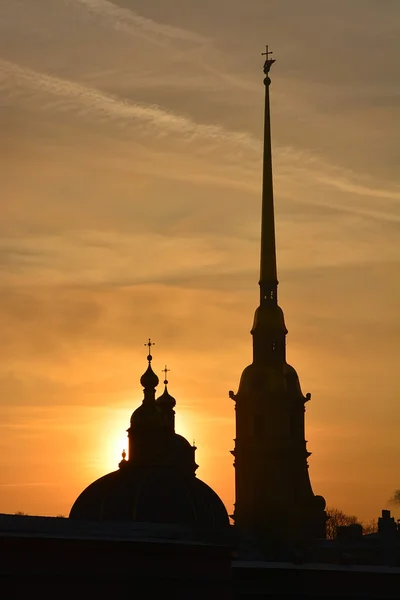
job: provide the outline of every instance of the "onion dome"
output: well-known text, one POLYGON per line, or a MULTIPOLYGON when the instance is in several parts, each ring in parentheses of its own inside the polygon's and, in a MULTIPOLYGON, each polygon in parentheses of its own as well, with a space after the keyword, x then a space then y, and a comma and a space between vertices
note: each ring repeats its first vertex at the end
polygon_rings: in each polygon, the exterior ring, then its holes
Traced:
MULTIPOLYGON (((130 420, 131 426, 136 430, 140 430, 144 433, 145 431, 154 430, 162 424, 162 420, 159 409, 155 402, 155 389, 159 382, 159 378, 154 372, 151 365, 152 355, 149 353, 147 357, 148 365, 147 369, 140 379, 141 384, 144 389, 144 396, 142 404, 133 413, 130 420)), ((153 345, 149 338, 148 346, 153 345)))
POLYGON ((156 388, 159 382, 159 379, 152 369, 151 364, 151 359, 152 359, 151 355, 148 355, 147 359, 149 362, 148 367, 144 374, 140 377, 140 382, 144 389, 152 389, 156 388))
POLYGON ((156 399, 156 402, 159 406, 171 408, 171 409, 175 407, 176 403, 176 402, 175 398, 170 395, 168 391, 167 386, 165 386, 163 394, 156 399))
POLYGON ((150 431, 150 430, 155 431, 158 427, 162 426, 163 422, 160 411, 155 402, 147 402, 144 400, 142 404, 132 413, 130 421, 131 427, 133 427, 133 431, 141 431, 144 433, 150 431))
MULTIPOLYGON (((152 343, 150 337, 148 341, 145 345, 149 347, 149 352, 147 357, 148 363, 148 368, 142 376, 140 380, 141 384, 146 392, 147 389, 150 393, 150 397, 152 395, 151 393, 157 386, 159 382, 159 379, 152 369, 151 364, 152 359, 151 350, 151 346, 155 345, 152 343)), ((146 398, 146 394, 145 392, 145 400, 146 398)))
MULTIPOLYGON (((175 398, 170 395, 167 388, 168 381, 166 377, 165 376, 164 382, 164 391, 156 400, 157 405, 161 407, 162 408, 168 408, 172 409, 176 406, 176 402, 175 398)), ((166 365, 163 371, 166 374, 168 370, 166 365)))

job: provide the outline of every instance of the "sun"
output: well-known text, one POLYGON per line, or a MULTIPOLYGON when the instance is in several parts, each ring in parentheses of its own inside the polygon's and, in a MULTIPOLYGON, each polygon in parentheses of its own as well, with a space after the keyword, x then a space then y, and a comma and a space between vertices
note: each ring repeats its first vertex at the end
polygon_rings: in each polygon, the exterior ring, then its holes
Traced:
MULTIPOLYGON (((128 435, 127 430, 129 426, 129 410, 127 415, 126 409, 117 409, 113 411, 111 419, 109 412, 105 415, 100 427, 102 434, 102 441, 99 454, 99 466, 102 472, 110 472, 116 470, 122 458, 122 453, 125 449, 127 459, 129 458, 128 445, 128 435)), ((181 410, 175 417, 175 431, 186 438, 192 444, 194 441, 194 433, 192 429, 190 415, 186 412, 181 410)))

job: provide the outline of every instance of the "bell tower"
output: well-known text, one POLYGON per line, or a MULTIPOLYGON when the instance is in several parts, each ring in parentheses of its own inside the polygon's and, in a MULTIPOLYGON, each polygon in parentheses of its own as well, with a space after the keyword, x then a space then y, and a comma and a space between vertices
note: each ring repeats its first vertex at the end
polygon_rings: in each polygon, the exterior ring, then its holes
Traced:
POLYGON ((306 448, 305 431, 305 403, 311 398, 310 394, 303 395, 296 370, 286 362, 286 329, 283 312, 278 303, 277 290, 278 286, 275 235, 270 114, 270 70, 274 62, 267 45, 265 54, 264 73, 265 99, 260 272, 260 302, 256 311, 251 332, 253 340, 253 361, 243 372, 237 393, 230 392, 230 397, 235 401, 236 417, 236 431, 235 448, 232 452, 235 458, 235 482, 236 498, 234 516, 235 526, 239 534, 254 541, 261 547, 288 549, 297 547, 317 538, 325 538, 325 500, 320 496, 314 495, 310 482, 307 459, 310 455, 306 448))

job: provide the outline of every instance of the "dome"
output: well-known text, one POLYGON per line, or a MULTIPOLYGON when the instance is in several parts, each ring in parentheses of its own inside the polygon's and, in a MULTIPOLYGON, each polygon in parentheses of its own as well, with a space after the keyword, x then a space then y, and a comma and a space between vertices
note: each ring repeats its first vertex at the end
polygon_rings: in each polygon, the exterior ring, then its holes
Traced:
POLYGON ((251 333, 253 333, 257 330, 265 332, 277 331, 287 333, 287 330, 285 324, 283 310, 277 305, 268 306, 262 305, 255 310, 254 322, 251 333))
POLYGON ((157 404, 162 407, 169 408, 174 408, 176 404, 176 402, 175 398, 170 395, 167 388, 166 384, 165 387, 164 391, 156 400, 157 404))
POLYGON ((285 375, 286 387, 288 392, 298 396, 303 400, 305 399, 302 392, 298 375, 296 371, 292 366, 287 363, 285 363, 283 367, 284 377, 285 375))
POLYGON ((296 370, 285 362, 281 364, 266 363, 268 364, 253 363, 247 366, 244 370, 241 377, 238 391, 236 397, 240 397, 246 394, 254 394, 255 389, 260 394, 273 394, 284 395, 288 394, 292 397, 304 401, 305 399, 302 393, 298 376, 296 370))
POLYGON ((195 451, 196 449, 194 445, 193 446, 182 436, 178 434, 174 433, 171 442, 171 451, 173 463, 176 467, 188 469, 193 475, 198 467, 195 461, 195 451))
POLYGON ((148 403, 144 402, 132 413, 130 421, 131 424, 134 428, 143 430, 156 428, 162 424, 162 416, 159 409, 155 403, 148 403))
POLYGON ((173 444, 175 448, 179 451, 185 452, 189 452, 189 450, 192 454, 193 452, 194 447, 190 444, 188 440, 181 435, 176 433, 174 433, 173 440, 173 444))
POLYGON ((119 470, 105 475, 87 487, 76 500, 69 515, 70 519, 100 521, 125 521, 179 524, 205 528, 224 528, 229 526, 229 518, 224 505, 216 493, 205 483, 193 476, 187 476, 174 469, 156 467, 152 469, 138 469, 125 465, 119 470))
POLYGON ((144 374, 141 377, 140 382, 144 389, 153 389, 158 385, 159 381, 159 379, 152 369, 149 357, 151 358, 151 355, 148 356, 149 362, 148 367, 144 374))
POLYGON ((285 378, 281 365, 253 363, 245 367, 240 380, 239 389, 236 396, 239 399, 242 395, 253 394, 255 390, 259 395, 268 394, 281 394, 285 392, 285 378))

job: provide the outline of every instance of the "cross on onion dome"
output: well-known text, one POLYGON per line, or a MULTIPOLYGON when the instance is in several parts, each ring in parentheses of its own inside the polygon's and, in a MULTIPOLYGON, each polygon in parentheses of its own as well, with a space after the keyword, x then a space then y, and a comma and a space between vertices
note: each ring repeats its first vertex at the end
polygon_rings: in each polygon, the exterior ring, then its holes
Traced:
POLYGON ((164 374, 164 384, 167 385, 168 383, 167 376, 167 372, 168 372, 171 370, 167 368, 167 365, 165 365, 165 367, 162 371, 164 374))
POLYGON ((151 342, 151 338, 149 338, 147 343, 144 344, 144 346, 148 346, 149 350, 148 353, 149 351, 147 358, 148 362, 150 363, 152 359, 151 351, 151 347, 155 345, 155 343, 151 342))

